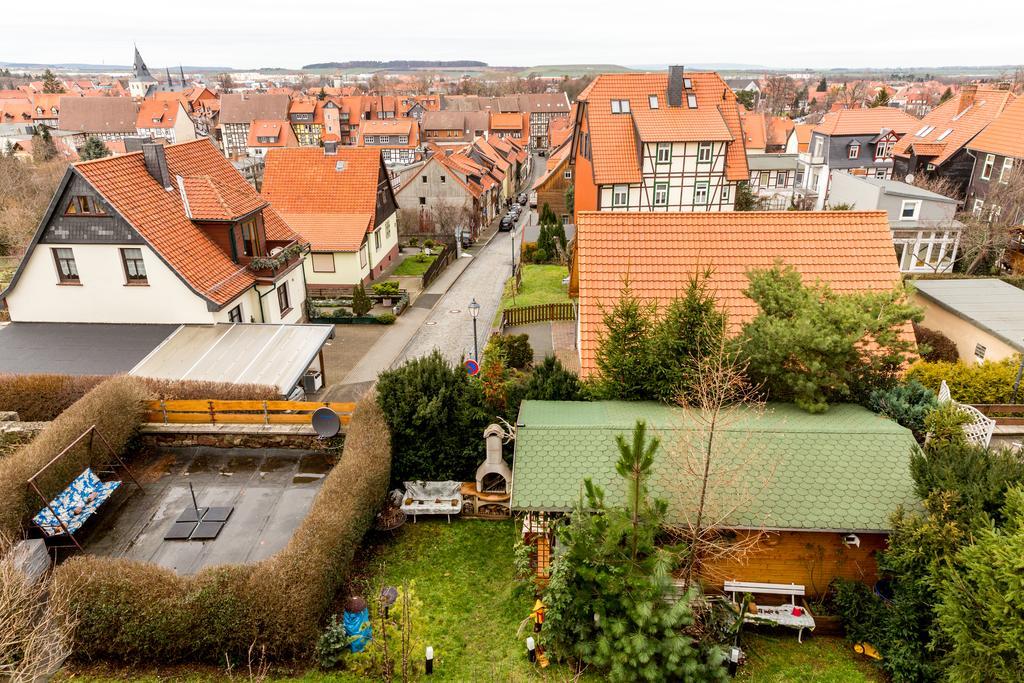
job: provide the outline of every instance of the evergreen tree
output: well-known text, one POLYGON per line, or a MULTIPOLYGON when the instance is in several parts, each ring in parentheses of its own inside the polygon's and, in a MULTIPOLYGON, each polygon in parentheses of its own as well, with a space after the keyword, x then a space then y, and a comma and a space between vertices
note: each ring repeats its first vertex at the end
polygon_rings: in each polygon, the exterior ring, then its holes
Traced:
POLYGON ((603 310, 603 330, 600 336, 596 356, 598 374, 595 389, 598 396, 607 399, 634 400, 646 400, 652 398, 649 363, 655 307, 651 303, 642 301, 631 292, 628 279, 624 283, 618 300, 610 310, 603 310))
POLYGON ((653 332, 650 348, 651 354, 649 365, 650 378, 649 383, 654 398, 666 402, 674 401, 682 394, 688 393, 694 380, 696 362, 718 348, 725 333, 725 315, 718 309, 713 295, 708 290, 707 281, 710 276, 710 270, 690 278, 685 295, 671 300, 653 332))
POLYGON ((508 392, 508 413, 513 416, 517 415, 522 400, 569 401, 583 400, 582 385, 577 375, 567 370, 555 356, 547 356, 542 363, 534 367, 525 379, 510 386, 508 392))
POLYGON ((327 98, 327 94, 323 86, 321 88, 317 94, 317 98, 319 101, 323 101, 327 98))
POLYGON ((947 87, 940 97, 939 104, 945 103, 947 101, 953 96, 953 91, 952 93, 951 87, 947 87))
POLYGON ((734 207, 735 211, 754 211, 758 209, 758 200, 750 188, 749 182, 741 181, 737 185, 734 203, 734 207))
POLYGON ((52 94, 59 93, 64 93, 65 89, 63 85, 60 81, 50 69, 46 69, 43 75, 43 92, 52 94))
POLYGON ((869 108, 884 107, 889 105, 890 97, 886 89, 882 88, 878 92, 876 96, 869 104, 869 108))
POLYGON ((107 147, 103 141, 94 136, 89 136, 78 151, 80 159, 85 161, 103 158, 111 155, 111 151, 107 147))
POLYGON ((353 292, 352 303, 352 311, 355 316, 364 316, 372 309, 373 303, 366 293, 363 284, 359 283, 355 288, 353 292))
POLYGON ((566 188, 565 193, 566 209, 568 214, 570 217, 574 215, 574 184, 571 184, 566 188))
POLYGON ((746 90, 742 90, 736 93, 736 98, 739 103, 745 107, 748 111, 753 110, 756 105, 756 94, 754 91, 746 90))
POLYGON ((606 505, 603 490, 589 479, 584 482, 586 495, 573 512, 570 523, 558 533, 565 552, 554 561, 552 575, 543 598, 548 611, 542 635, 550 651, 557 659, 577 659, 599 671, 609 681, 725 680, 721 651, 707 646, 690 635, 695 620, 690 604, 693 593, 675 599, 671 573, 678 565, 678 549, 658 547, 658 539, 669 509, 665 501, 649 498, 647 486, 659 445, 658 439, 647 437, 645 423, 637 422, 630 442, 622 434, 615 437, 620 455, 615 467, 625 486, 624 507, 606 505))
POLYGON ((825 77, 823 75, 816 88, 816 92, 828 92, 828 85, 825 77))
POLYGON ((776 264, 773 268, 748 273, 750 284, 743 293, 759 305, 760 313, 745 325, 738 341, 754 384, 762 384, 775 400, 791 400, 809 412, 825 412, 830 401, 865 400, 872 390, 893 386, 904 364, 914 350, 914 345, 904 334, 909 322, 921 319, 921 311, 906 301, 906 292, 900 286, 888 292, 835 293, 826 284, 804 285, 799 273, 793 267, 776 264))

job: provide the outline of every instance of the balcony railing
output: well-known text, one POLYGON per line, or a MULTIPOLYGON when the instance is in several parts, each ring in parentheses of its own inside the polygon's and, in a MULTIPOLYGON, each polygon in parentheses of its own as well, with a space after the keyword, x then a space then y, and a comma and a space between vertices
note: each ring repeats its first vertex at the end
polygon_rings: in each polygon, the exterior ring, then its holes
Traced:
POLYGON ((246 266, 251 272, 259 278, 274 278, 277 273, 288 268, 302 257, 309 249, 308 245, 292 242, 275 254, 265 257, 253 257, 246 266))

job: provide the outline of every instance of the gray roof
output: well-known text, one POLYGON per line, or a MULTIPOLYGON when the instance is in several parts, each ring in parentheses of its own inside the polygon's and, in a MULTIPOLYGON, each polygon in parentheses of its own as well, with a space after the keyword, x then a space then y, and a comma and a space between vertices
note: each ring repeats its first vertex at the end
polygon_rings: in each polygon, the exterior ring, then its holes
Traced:
POLYGON ((61 130, 96 134, 101 133, 115 134, 120 133, 135 133, 138 107, 129 97, 87 97, 65 96, 60 98, 59 109, 58 126, 61 130))
POLYGON ((862 176, 854 176, 850 175, 858 180, 864 182, 880 187, 885 194, 922 199, 926 199, 938 202, 957 204, 957 200, 898 180, 884 179, 862 176))
POLYGON ((796 170, 798 166, 797 158, 798 154, 748 154, 747 158, 748 166, 751 171, 774 170, 796 170))
POLYGON ((221 97, 221 110, 219 120, 221 124, 233 124, 238 123, 249 124, 254 120, 287 120, 290 99, 286 94, 226 94, 221 97))
POLYGON ((913 284, 920 294, 958 316, 989 332, 1024 353, 1024 290, 998 279, 990 278, 973 279, 953 279, 915 280, 913 284))
POLYGON ((126 372, 161 343, 175 329, 176 325, 15 322, 0 326, 0 373, 26 374, 47 373, 78 375, 106 375, 126 372))

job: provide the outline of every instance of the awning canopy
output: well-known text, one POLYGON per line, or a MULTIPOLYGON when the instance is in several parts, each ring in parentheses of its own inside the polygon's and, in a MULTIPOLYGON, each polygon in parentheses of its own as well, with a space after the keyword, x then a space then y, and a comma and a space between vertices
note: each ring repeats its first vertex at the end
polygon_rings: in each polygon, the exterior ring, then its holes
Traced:
POLYGON ((333 336, 333 325, 265 324, 217 324, 213 325, 182 325, 130 371, 130 375, 179 380, 194 380, 276 386, 282 396, 287 396, 299 382, 303 374, 317 356, 325 342, 333 336))

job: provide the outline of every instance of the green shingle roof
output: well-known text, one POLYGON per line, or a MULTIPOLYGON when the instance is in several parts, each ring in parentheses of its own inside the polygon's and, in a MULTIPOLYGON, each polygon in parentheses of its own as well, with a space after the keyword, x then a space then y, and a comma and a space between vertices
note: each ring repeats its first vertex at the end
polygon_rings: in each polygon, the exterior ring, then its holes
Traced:
MULTIPOLYGON (((889 531, 891 514, 901 505, 910 508, 918 506, 909 469, 910 453, 916 444, 910 431, 857 405, 836 405, 823 415, 811 415, 789 404, 769 404, 763 414, 733 413, 716 436, 717 475, 711 479, 713 507, 725 516, 725 525, 737 528, 793 529, 849 531, 889 531)), ((615 436, 622 433, 628 440, 636 420, 646 420, 649 431, 662 439, 650 485, 651 493, 670 502, 670 516, 680 522, 697 499, 692 489, 700 479, 688 472, 698 463, 691 453, 706 439, 706 430, 688 412, 676 407, 640 402, 571 402, 523 401, 519 416, 515 452, 512 503, 514 510, 569 511, 580 498, 583 480, 588 477, 605 489, 608 503, 622 503, 624 486, 613 468, 618 457, 615 436)))

